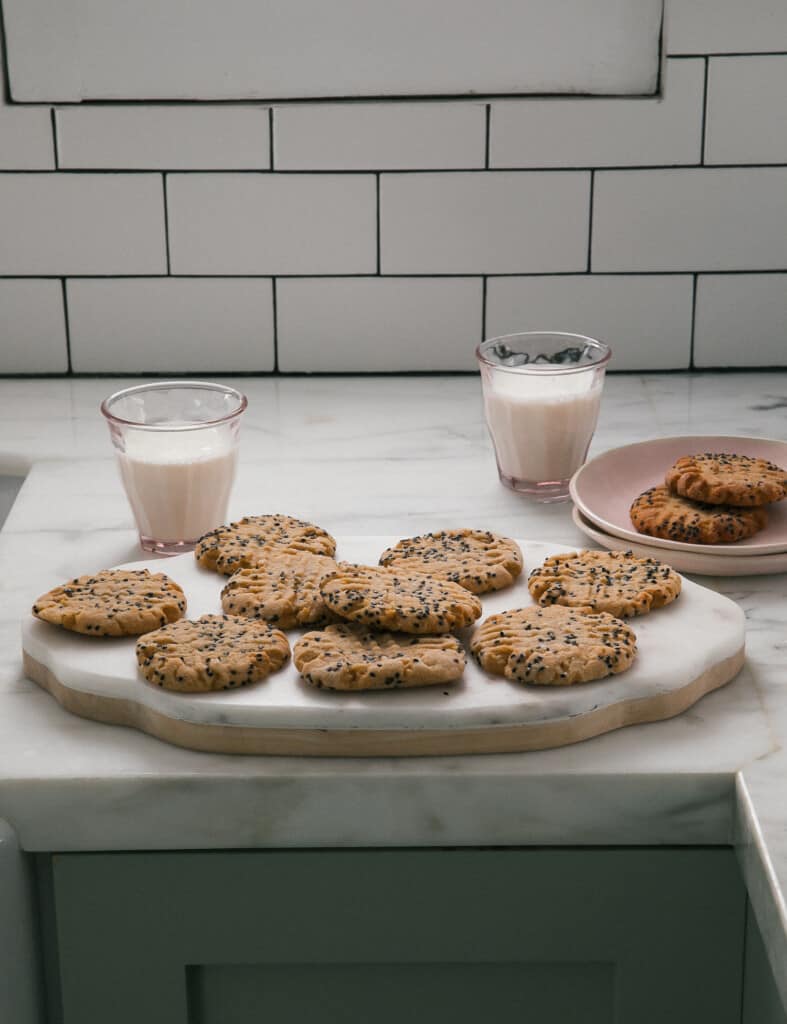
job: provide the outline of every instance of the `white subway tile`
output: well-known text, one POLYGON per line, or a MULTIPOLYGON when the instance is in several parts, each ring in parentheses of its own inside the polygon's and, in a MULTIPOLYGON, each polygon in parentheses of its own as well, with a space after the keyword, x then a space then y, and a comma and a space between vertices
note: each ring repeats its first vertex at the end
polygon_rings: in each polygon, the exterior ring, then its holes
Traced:
POLYGON ((170 106, 74 106, 56 110, 59 164, 63 168, 153 169, 266 169, 270 168, 269 109, 250 106, 210 105, 170 106))
POLYGON ((787 274, 737 274, 733 275, 699 275, 697 287, 694 360, 697 367, 787 366, 787 274))
POLYGON ((673 54, 737 53, 787 51, 787 4, 782 0, 667 0, 665 23, 665 53, 673 54))
POLYGON ((285 279, 277 281, 279 367, 285 371, 345 372, 349 371, 470 370, 475 368, 474 350, 480 339, 482 326, 482 281, 478 278, 373 278, 285 279))
POLYGON ((376 270, 376 184, 373 175, 199 174, 167 175, 171 263, 173 274, 275 274, 372 273, 376 270))
POLYGON ((5 76, 3 31, 0 23, 0 170, 54 169, 54 149, 50 110, 46 108, 15 105, 7 101, 4 86, 5 76))
POLYGON ((0 102, 0 170, 21 170, 54 169, 54 163, 52 130, 49 110, 38 108, 13 108, 0 102))
POLYGON ((781 269, 787 266, 787 168, 704 168, 596 172, 594 197, 592 271, 685 271, 750 269, 755 270, 781 269))
POLYGON ((275 165, 277 169, 323 169, 328 170, 480 168, 485 164, 486 109, 483 103, 400 103, 378 102, 313 105, 293 105, 276 108, 274 112, 274 143, 275 165))
POLYGON ((657 78, 663 0, 529 0, 525 3, 508 0, 289 0, 285 2, 194 0, 4 0, 3 9, 13 59, 11 85, 15 97, 26 101, 141 100, 169 98, 184 100, 292 99, 303 98, 500 95, 513 92, 640 93, 652 91, 657 78))
POLYGON ((551 330, 583 334, 606 342, 613 348, 610 370, 659 370, 688 368, 690 361, 693 280, 691 275, 645 276, 582 275, 488 278, 485 335, 490 337, 527 330, 551 330))
POLYGON ((0 279, 0 373, 64 373, 68 368, 67 347, 62 289, 60 280, 0 279))
POLYGON ((13 275, 166 273, 166 266, 162 176, 151 174, 0 174, 0 274, 13 275))
POLYGON ((725 57, 711 59, 709 63, 705 163, 733 163, 740 164, 787 163, 787 56, 752 56, 743 58, 725 57))
POLYGON ((67 287, 72 364, 76 372, 183 372, 270 371, 274 366, 272 285, 270 279, 192 278, 69 279, 67 287))
POLYGON ((485 273, 583 271, 586 267, 589 214, 589 172, 505 172, 393 174, 381 176, 381 265, 383 273, 485 273))
POLYGON ((667 60, 663 77, 664 95, 656 98, 532 98, 500 101, 492 104, 490 128, 490 163, 492 167, 585 167, 700 163, 704 77, 704 60, 667 60))

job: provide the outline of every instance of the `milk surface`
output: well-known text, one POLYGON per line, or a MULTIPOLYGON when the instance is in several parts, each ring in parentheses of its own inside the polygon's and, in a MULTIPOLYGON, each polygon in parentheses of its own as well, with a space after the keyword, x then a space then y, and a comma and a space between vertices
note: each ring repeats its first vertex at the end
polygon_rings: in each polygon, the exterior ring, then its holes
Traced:
POLYGON ((484 390, 485 412, 501 473, 512 480, 533 483, 568 480, 583 463, 597 422, 603 383, 592 372, 560 375, 496 372, 484 390))
POLYGON ((159 541, 193 541, 225 521, 228 501, 236 470, 237 444, 228 428, 212 427, 180 432, 129 430, 124 434, 125 451, 118 452, 121 475, 141 536, 159 541))

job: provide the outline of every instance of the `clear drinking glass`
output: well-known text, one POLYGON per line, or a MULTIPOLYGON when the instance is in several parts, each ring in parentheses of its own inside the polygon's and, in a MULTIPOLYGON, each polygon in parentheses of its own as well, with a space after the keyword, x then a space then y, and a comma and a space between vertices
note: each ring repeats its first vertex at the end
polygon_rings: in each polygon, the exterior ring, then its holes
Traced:
POLYGON ((230 386, 198 381, 165 381, 132 387, 113 394, 101 404, 101 413, 106 417, 118 460, 124 487, 131 506, 144 550, 164 554, 178 554, 192 549, 202 534, 226 522, 228 501, 236 470, 241 415, 248 404, 245 396, 230 386))
POLYGON ((477 347, 476 354, 480 367, 486 419, 495 451, 500 479, 509 488, 540 501, 562 501, 569 496, 568 482, 576 470, 584 463, 597 421, 605 371, 612 352, 605 343, 581 335, 558 332, 525 332, 485 340, 477 347))

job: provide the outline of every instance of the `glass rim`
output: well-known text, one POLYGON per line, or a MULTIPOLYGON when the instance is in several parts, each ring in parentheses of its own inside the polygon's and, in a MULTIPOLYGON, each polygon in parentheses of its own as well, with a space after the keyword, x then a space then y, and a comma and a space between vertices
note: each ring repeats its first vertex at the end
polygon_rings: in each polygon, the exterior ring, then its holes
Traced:
POLYGON ((105 398, 100 405, 101 414, 111 423, 119 424, 141 430, 158 431, 190 431, 218 425, 229 421, 241 415, 247 407, 248 399, 243 393, 230 386, 207 381, 189 380, 170 380, 145 383, 120 390, 105 398), (169 424, 148 424, 120 417, 110 410, 111 405, 121 399, 137 394, 164 390, 197 390, 217 392, 234 397, 237 401, 237 408, 218 418, 175 425, 169 424))
POLYGON ((563 374, 580 373, 606 366, 612 355, 612 348, 605 342, 578 333, 547 330, 534 330, 523 332, 517 332, 485 339, 475 348, 475 354, 479 363, 499 371, 517 374, 531 374, 535 375, 548 373, 563 374), (538 337, 546 337, 568 339, 591 347, 600 355, 593 362, 577 365, 558 363, 524 364, 516 366, 506 366, 488 359, 486 352, 493 344, 508 341, 512 339, 531 339, 538 337))

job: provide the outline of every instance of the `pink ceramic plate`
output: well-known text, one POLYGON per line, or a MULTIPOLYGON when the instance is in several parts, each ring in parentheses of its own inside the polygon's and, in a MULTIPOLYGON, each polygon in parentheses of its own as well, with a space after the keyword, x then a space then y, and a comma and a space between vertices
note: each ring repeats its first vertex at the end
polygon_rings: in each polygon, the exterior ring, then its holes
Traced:
POLYGON ((587 520, 576 506, 572 509, 573 521, 580 531, 606 550, 630 550, 639 557, 656 557, 681 573, 710 576, 745 576, 787 573, 787 552, 741 558, 725 558, 712 554, 678 551, 665 551, 640 542, 628 542, 608 534, 587 520))
POLYGON ((711 436, 685 436, 655 439, 610 450, 591 460, 578 470, 570 482, 571 497, 586 519, 613 536, 654 548, 727 556, 758 556, 787 552, 787 500, 768 506, 768 526, 753 537, 733 544, 705 545, 666 540, 640 534, 634 528, 629 516, 629 508, 634 499, 646 489, 663 483, 666 471, 678 457, 704 452, 727 452, 768 459, 781 467, 787 467, 787 442, 747 437, 711 436))

